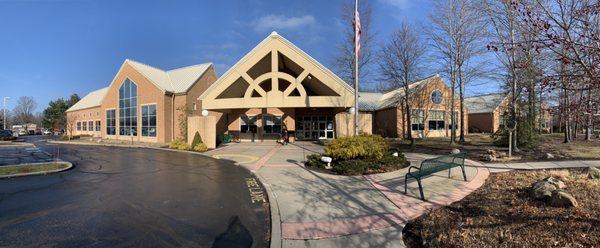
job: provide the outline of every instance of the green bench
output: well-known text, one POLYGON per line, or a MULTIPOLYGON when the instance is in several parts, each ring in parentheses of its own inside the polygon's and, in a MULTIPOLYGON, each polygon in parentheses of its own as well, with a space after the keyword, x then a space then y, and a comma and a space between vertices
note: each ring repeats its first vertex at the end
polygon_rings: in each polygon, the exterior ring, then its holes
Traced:
POLYGON ((407 192, 407 185, 408 177, 411 177, 417 180, 422 201, 425 200, 421 182, 421 179, 424 177, 441 171, 448 170, 448 177, 450 178, 451 169, 454 167, 460 167, 465 181, 467 181, 466 172, 465 174, 464 164, 466 153, 457 153, 424 160, 421 163, 420 167, 410 166, 408 172, 405 176, 405 183, 404 187, 405 195, 407 192))
POLYGON ((223 143, 226 144, 232 142, 233 138, 233 135, 231 134, 223 134, 223 143))

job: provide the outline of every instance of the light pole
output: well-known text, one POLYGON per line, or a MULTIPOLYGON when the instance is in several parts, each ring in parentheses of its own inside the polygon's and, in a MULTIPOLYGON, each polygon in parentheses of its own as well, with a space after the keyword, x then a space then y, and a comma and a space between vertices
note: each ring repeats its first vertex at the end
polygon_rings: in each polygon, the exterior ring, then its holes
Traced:
POLYGON ((7 100, 11 99, 9 98, 11 97, 4 97, 3 100, 3 130, 7 129, 6 128, 6 104, 7 100))

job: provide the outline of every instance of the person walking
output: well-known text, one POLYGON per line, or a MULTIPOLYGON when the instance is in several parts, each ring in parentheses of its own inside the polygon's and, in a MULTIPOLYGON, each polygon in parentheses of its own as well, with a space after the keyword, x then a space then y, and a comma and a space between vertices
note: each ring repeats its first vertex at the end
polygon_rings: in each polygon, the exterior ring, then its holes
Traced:
POLYGON ((289 142, 289 135, 288 131, 286 127, 284 127, 282 131, 282 143, 283 145, 287 145, 289 142))

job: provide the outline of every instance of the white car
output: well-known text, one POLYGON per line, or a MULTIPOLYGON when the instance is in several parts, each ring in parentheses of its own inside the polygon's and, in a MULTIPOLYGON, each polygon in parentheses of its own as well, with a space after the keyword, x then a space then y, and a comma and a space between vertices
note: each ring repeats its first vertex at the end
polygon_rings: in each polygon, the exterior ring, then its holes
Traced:
POLYGON ((26 135, 28 134, 28 132, 24 130, 20 130, 18 133, 19 136, 26 135))
POLYGON ((53 133, 49 130, 44 130, 43 133, 43 135, 50 135, 53 133))

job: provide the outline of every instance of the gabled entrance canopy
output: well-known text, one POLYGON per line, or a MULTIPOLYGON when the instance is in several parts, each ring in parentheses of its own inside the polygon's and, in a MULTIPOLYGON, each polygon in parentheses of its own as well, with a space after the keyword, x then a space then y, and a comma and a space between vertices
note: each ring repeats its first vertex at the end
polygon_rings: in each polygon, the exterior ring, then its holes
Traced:
POLYGON ((202 108, 208 110, 250 108, 265 108, 274 107, 281 108, 304 107, 351 107, 354 103, 354 90, 337 76, 314 59, 274 31, 270 36, 265 39, 239 61, 206 90, 198 99, 202 101, 202 108))

